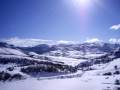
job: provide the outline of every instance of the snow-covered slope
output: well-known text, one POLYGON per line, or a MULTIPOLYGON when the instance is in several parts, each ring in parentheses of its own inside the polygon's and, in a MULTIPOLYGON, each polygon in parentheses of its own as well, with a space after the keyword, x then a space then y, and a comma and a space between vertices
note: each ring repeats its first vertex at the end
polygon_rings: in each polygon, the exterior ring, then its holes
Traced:
POLYGON ((115 76, 117 77, 109 77, 109 78, 106 76, 89 76, 89 75, 86 77, 70 78, 71 79, 66 78, 68 79, 58 79, 42 80, 37 80, 32 78, 25 80, 13 82, 9 82, 4 84, 5 83, 0 83, 0 90, 118 90, 120 89, 116 89, 120 87, 119 85, 115 85, 115 80, 120 77, 115 76))
POLYGON ((120 76, 120 46, 119 44, 99 43, 90 43, 76 44, 71 42, 59 41, 60 43, 47 40, 47 41, 42 40, 30 39, 17 39, 19 38, 8 40, 4 42, 0 42, 0 81, 3 81, 7 83, 0 82, 0 90, 53 90, 91 90, 119 90, 119 85, 116 85, 116 80, 117 78, 119 82, 120 76), (12 81, 13 82, 8 82, 8 81, 12 81), (15 81, 18 80, 20 81, 15 81))
POLYGON ((1 54, 5 55, 3 54, 11 55, 15 55, 26 56, 26 54, 24 54, 21 50, 17 49, 7 48, 0 48, 0 54, 1 54))
MULTIPOLYGON (((109 72, 111 76, 112 74, 115 75, 116 75, 116 71, 117 71, 119 75, 120 71, 120 58, 116 59, 115 60, 110 62, 106 64, 103 64, 101 69, 100 65, 97 70, 93 71, 94 72, 90 71, 88 72, 90 76, 91 74, 94 75, 100 75, 109 74, 109 72), (116 68, 115 69, 115 67, 116 67, 116 68)), ((94 68, 96 67, 95 65, 94 68)))

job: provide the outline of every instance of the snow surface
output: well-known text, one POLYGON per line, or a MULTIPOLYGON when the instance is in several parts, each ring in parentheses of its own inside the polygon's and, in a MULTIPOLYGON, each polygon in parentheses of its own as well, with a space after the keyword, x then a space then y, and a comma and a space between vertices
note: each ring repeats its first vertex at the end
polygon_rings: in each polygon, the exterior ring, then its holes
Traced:
MULTIPOLYGON (((33 78, 29 78, 24 80, 8 82, 0 82, 0 90, 116 90, 117 87, 120 87, 119 85, 115 85, 115 81, 116 79, 120 79, 120 75, 114 75, 108 76, 98 75, 98 73, 112 70, 113 72, 114 68, 114 65, 120 65, 119 60, 120 62, 120 59, 117 59, 107 64, 103 65, 105 67, 101 69, 99 67, 98 70, 93 70, 84 72, 80 71, 79 71, 76 73, 65 75, 61 75, 49 77, 37 78, 39 79, 33 78), (69 76, 72 76, 72 78, 69 78, 69 76), (78 75, 80 76, 77 76, 78 75)), ((119 69, 119 66, 118 67, 119 69)))
MULTIPOLYGON (((115 88, 120 86, 114 85, 116 79, 120 79, 120 75, 103 76, 104 73, 111 72, 113 73, 115 70, 114 66, 118 66, 119 71, 120 69, 120 58, 116 59, 115 60, 105 64, 96 64, 90 67, 96 70, 84 71, 78 71, 77 73, 73 73, 60 75, 57 73, 58 75, 55 76, 39 77, 34 78, 30 76, 27 79, 23 80, 9 82, 9 81, 4 82, 0 82, 0 90, 116 90, 115 88)), ((23 52, 18 49, 4 48, 0 48, 0 58, 24 59, 40 61, 47 61, 54 63, 58 63, 63 62, 63 63, 68 65, 75 66, 81 63, 82 62, 84 62, 91 58, 94 58, 99 57, 105 55, 105 53, 93 53, 88 51, 83 57, 83 53, 79 51, 67 51, 68 56, 63 57, 62 54, 63 53, 64 52, 59 51, 55 51, 51 52, 51 54, 58 53, 60 53, 61 55, 59 56, 50 56, 50 54, 46 54, 42 55, 37 54, 34 52, 29 52, 29 55, 25 55, 23 52), (87 58, 89 59, 76 59, 74 58, 81 57, 82 57, 87 58), (48 59, 46 60, 45 60, 45 56, 48 59)), ((5 41, 16 46, 20 46, 24 47, 33 46, 41 44, 54 44, 59 43, 57 44, 63 43, 68 44, 66 43, 71 43, 73 42, 64 41, 54 42, 50 40, 30 39, 23 39, 16 38, 5 41)), ((10 73, 11 74, 19 73, 24 76, 28 76, 20 72, 20 67, 16 67, 13 71, 8 71, 7 68, 14 66, 16 66, 16 64, 10 64, 4 65, 0 64, 0 71, 5 71, 10 73)))
POLYGON ((119 87, 120 86, 115 86, 114 84, 114 80, 118 77, 109 77, 109 79, 105 79, 107 78, 104 76, 87 76, 89 77, 84 77, 80 78, 82 77, 77 78, 65 79, 59 79, 43 80, 37 80, 32 78, 30 79, 18 81, 4 83, 0 83, 0 90, 114 90, 115 87, 119 87))
POLYGON ((0 48, 0 54, 6 54, 13 55, 17 55, 26 56, 23 52, 17 49, 5 48, 0 48))
POLYGON ((86 73, 84 74, 87 75, 102 75, 107 72, 115 73, 114 72, 116 71, 114 67, 115 66, 119 67, 118 68, 119 71, 120 69, 120 58, 119 58, 117 59, 116 59, 113 61, 109 63, 105 64, 98 66, 100 65, 93 65, 92 68, 96 68, 98 70, 89 71, 86 73))
POLYGON ((93 53, 95 54, 91 53, 86 53, 88 54, 84 55, 84 57, 89 58, 95 58, 100 57, 104 55, 105 55, 105 53, 97 54, 93 53))

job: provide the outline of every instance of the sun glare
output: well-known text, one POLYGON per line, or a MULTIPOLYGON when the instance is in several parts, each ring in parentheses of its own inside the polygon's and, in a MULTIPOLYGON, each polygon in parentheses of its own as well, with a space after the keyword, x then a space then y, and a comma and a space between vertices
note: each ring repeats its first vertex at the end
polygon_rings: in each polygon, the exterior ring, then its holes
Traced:
POLYGON ((72 3, 77 7, 89 7, 91 5, 92 1, 93 0, 72 0, 72 3))
POLYGON ((91 0, 77 0, 75 1, 81 4, 85 4, 83 5, 89 4, 87 3, 91 0))

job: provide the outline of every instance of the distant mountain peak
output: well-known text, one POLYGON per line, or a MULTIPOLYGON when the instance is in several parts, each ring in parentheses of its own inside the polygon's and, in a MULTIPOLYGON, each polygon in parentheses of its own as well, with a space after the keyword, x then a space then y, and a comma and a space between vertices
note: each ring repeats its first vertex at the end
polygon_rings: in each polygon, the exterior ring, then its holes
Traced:
POLYGON ((3 42, 14 45, 20 47, 32 47, 42 44, 54 45, 59 44, 75 44, 79 42, 70 41, 62 40, 57 41, 51 40, 37 39, 23 39, 16 37, 14 38, 6 39, 2 40, 3 42))

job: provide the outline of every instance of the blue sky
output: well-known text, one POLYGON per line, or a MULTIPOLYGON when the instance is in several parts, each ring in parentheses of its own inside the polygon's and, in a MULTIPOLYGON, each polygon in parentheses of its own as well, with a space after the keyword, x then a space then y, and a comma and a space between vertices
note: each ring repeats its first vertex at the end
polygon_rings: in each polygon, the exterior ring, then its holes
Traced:
POLYGON ((62 40, 79 41, 83 41, 90 38, 98 38, 102 40, 106 41, 112 38, 120 38, 120 0, 96 0, 99 2, 92 2, 94 0, 91 0, 90 4, 92 5, 88 7, 87 3, 82 6, 80 3, 77 7, 73 4, 72 0, 0 0, 0 38, 10 38, 14 37, 25 38, 37 38, 53 40, 62 40))

